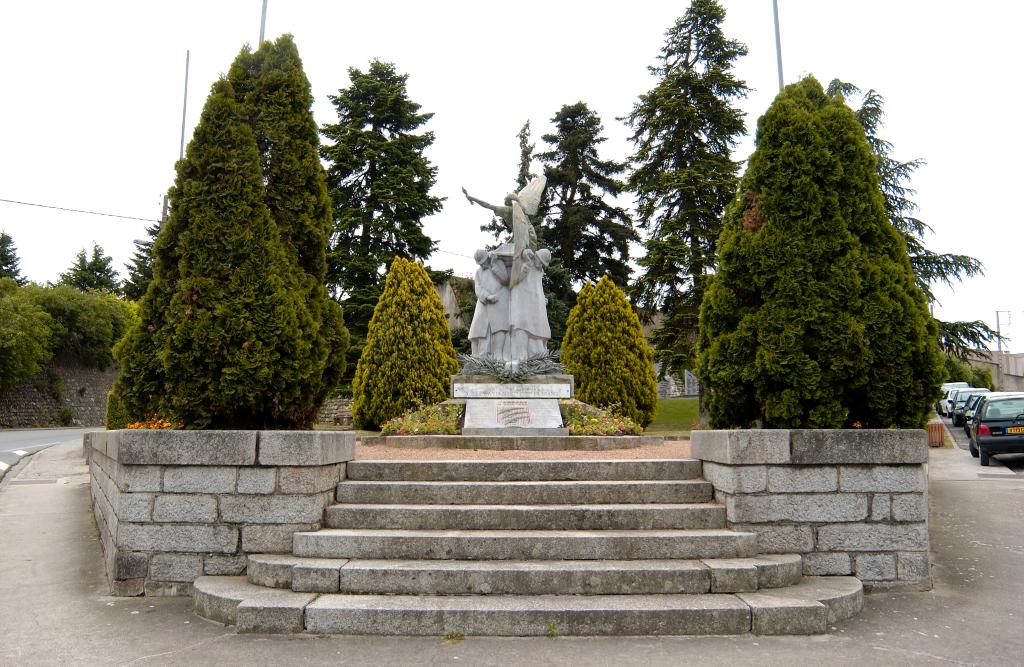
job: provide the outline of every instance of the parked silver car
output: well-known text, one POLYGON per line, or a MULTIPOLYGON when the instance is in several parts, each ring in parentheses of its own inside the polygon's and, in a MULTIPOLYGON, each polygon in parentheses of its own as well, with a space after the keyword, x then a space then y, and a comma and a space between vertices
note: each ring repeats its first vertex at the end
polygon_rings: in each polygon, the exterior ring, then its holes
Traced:
POLYGON ((991 391, 987 388, 965 388, 958 390, 950 414, 953 426, 960 426, 963 422, 963 414, 964 408, 969 398, 975 395, 982 394, 986 394, 991 391))

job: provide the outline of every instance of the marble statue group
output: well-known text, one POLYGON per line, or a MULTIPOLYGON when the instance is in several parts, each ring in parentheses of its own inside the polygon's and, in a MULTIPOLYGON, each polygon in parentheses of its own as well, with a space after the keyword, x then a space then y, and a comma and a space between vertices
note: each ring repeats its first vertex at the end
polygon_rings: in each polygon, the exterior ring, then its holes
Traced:
POLYGON ((501 218, 512 232, 512 240, 491 251, 477 250, 474 257, 479 266, 475 275, 476 308, 469 332, 472 356, 488 356, 514 364, 546 353, 550 332, 542 283, 544 272, 551 260, 550 250, 538 248, 537 236, 528 216, 536 215, 546 181, 543 175, 533 179, 517 193, 507 195, 502 206, 493 205, 473 197, 462 189, 469 201, 491 210, 501 218))

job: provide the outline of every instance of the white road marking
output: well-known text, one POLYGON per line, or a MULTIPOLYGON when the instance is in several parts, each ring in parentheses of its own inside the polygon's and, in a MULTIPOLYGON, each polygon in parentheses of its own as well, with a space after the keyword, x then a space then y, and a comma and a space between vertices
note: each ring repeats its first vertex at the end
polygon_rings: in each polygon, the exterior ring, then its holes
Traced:
POLYGON ((1 462, 0 462, 0 471, 4 472, 11 468, 8 464, 1 462))
POLYGON ((26 456, 29 453, 23 450, 14 450, 12 453, 20 457, 26 456))

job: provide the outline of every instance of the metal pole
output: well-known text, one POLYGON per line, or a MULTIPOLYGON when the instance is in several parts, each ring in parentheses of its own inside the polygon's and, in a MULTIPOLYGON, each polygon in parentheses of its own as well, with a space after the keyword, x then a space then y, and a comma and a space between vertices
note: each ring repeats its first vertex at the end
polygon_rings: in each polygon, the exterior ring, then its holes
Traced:
POLYGON ((184 154, 185 134, 187 99, 189 68, 190 53, 187 49, 186 54, 186 62, 182 118, 181 134, 179 154, 179 159, 182 159, 184 154))
POLYGON ((777 57, 778 80, 780 93, 784 84, 782 63, 781 46, 779 22, 778 4, 777 0, 772 0, 774 19, 775 36, 777 57))
POLYGON ((259 41, 257 48, 263 43, 264 39, 267 8, 268 0, 263 0, 262 7, 262 12, 260 32, 259 41))
POLYGON ((1001 330, 1000 313, 1003 312, 1010 314, 1011 311, 1001 311, 997 310, 996 313, 997 335, 997 370, 996 390, 1003 390, 1002 375, 1002 364, 1003 356, 1001 330))
MULTIPOLYGON (((181 130, 179 152, 179 160, 183 159, 184 152, 186 119, 187 99, 188 84, 190 57, 190 51, 186 50, 186 59, 184 93, 181 130)), ((164 195, 160 224, 161 228, 166 221, 169 215, 169 199, 167 195, 164 195)))

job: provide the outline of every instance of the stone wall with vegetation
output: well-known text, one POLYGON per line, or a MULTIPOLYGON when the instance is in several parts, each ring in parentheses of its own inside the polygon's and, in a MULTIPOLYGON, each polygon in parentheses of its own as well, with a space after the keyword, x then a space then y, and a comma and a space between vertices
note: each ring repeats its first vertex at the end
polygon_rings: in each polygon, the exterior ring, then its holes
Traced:
POLYGON ((761 553, 801 553, 804 558, 804 575, 856 575, 868 590, 898 588, 921 590, 930 589, 928 510, 927 437, 924 430, 710 430, 692 432, 692 455, 703 461, 704 477, 714 486, 716 500, 725 506, 728 527, 757 533, 761 553))
POLYGON ((317 424, 333 426, 349 429, 353 427, 352 408, 352 399, 344 397, 328 398, 318 412, 317 420, 317 424))
POLYGON ((116 367, 103 370, 76 364, 64 364, 54 363, 45 370, 26 380, 8 391, 0 392, 0 428, 56 426, 103 426, 107 395, 117 377, 118 371, 116 367))
POLYGON ((354 457, 354 434, 350 432, 280 431, 198 431, 124 430, 88 433, 83 444, 90 468, 92 505, 103 547, 105 567, 112 595, 190 595, 192 582, 200 575, 238 575, 245 571, 248 553, 290 553, 293 532, 320 529, 325 507, 333 502, 335 487, 345 474, 345 463, 354 457))

